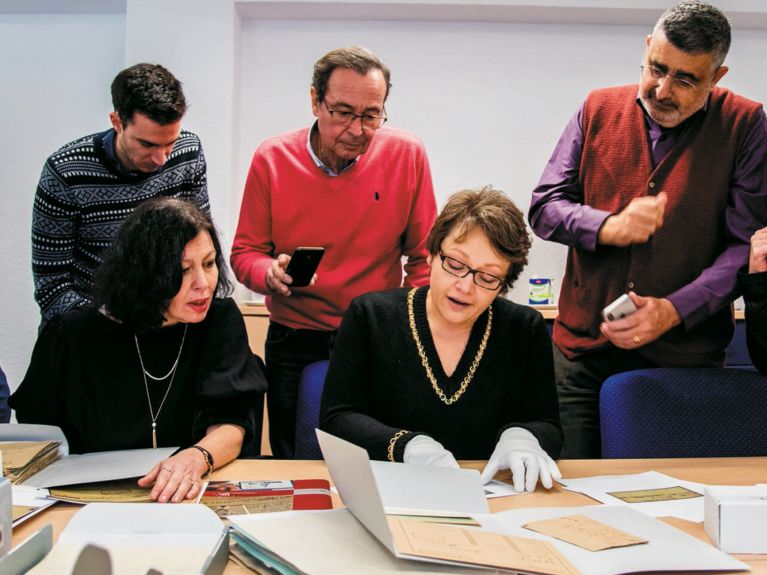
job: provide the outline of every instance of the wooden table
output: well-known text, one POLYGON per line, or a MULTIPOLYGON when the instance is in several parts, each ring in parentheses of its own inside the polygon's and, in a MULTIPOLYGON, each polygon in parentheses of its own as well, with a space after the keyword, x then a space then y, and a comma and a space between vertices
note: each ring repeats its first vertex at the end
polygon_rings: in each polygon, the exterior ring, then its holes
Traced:
MULTIPOLYGON (((653 470, 681 479, 708 484, 747 485, 758 483, 767 483, 767 457, 746 458, 623 460, 596 460, 560 461, 559 466, 564 477, 571 478, 599 475, 620 474, 630 474, 653 470)), ((238 460, 215 472, 213 479, 252 480, 318 478, 330 478, 323 461, 238 460)), ((567 491, 556 484, 550 491, 540 488, 533 494, 515 497, 498 498, 490 500, 491 511, 496 512, 508 509, 528 507, 547 507, 593 505, 595 501, 583 495, 567 491)), ((14 544, 19 542, 47 523, 53 524, 55 539, 79 506, 59 503, 22 524, 13 531, 14 544)), ((710 544, 702 524, 674 518, 664 518, 666 522, 710 544)), ((750 566, 754 574, 767 575, 767 555, 735 555, 750 566)), ((226 568, 226 575, 249 573, 231 563, 226 568)), ((482 469, 483 462, 461 462, 464 467, 482 469)), ((335 494, 333 500, 335 508, 343 505, 335 494)), ((500 473, 498 479, 508 478, 500 473)))

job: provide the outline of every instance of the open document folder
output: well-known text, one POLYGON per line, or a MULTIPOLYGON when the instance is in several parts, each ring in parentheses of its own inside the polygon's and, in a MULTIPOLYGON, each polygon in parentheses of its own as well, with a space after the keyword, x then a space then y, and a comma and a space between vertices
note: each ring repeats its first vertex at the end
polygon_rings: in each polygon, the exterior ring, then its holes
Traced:
POLYGON ((75 514, 59 537, 52 551, 29 573, 35 575, 72 575, 76 562, 80 569, 78 573, 104 573, 84 568, 78 560, 81 551, 90 543, 108 551, 112 575, 126 575, 145 574, 152 568, 164 575, 214 575, 223 572, 228 553, 227 529, 213 511, 202 505, 107 503, 93 503, 84 507, 75 514))
POLYGON ((373 466, 364 449, 317 429, 318 440, 328 469, 340 496, 353 515, 396 557, 439 564, 486 569, 499 569, 554 575, 574 575, 578 573, 551 543, 527 538, 510 538, 498 533, 403 518, 386 514, 381 493, 385 492, 399 513, 417 507, 419 515, 440 516, 460 513, 483 516, 487 507, 478 471, 420 466, 388 464, 373 466), (467 505, 463 500, 474 498, 477 505, 467 505), (396 501, 392 501, 396 494, 403 494, 396 501))
POLYGON ((26 486, 41 488, 107 481, 144 476, 158 463, 172 455, 179 448, 173 447, 126 450, 99 452, 65 456, 52 463, 22 483, 26 486))
MULTIPOLYGON (((711 546, 658 520, 626 506, 593 506, 570 508, 520 509, 494 514, 477 513, 472 516, 483 528, 461 527, 462 531, 480 539, 482 533, 498 538, 491 543, 497 545, 512 543, 511 549, 503 548, 503 554, 508 558, 514 554, 518 567, 511 568, 522 573, 577 573, 607 575, 648 571, 674 572, 693 571, 748 570, 746 565, 711 546), (523 527, 530 522, 568 517, 576 514, 642 539, 647 543, 595 551, 590 551, 523 527), (545 543, 547 547, 537 547, 529 541, 545 543), (549 545, 557 553, 550 553, 549 545)), ((481 567, 458 560, 435 559, 434 546, 441 540, 417 538, 428 534, 420 522, 410 532, 411 549, 430 554, 418 557, 402 551, 398 530, 407 529, 406 521, 394 526, 384 511, 379 485, 382 479, 375 473, 365 450, 318 430, 318 436, 325 460, 339 494, 355 518, 396 557, 445 564, 481 567)), ((459 530, 456 526, 438 525, 443 542, 446 529, 459 530)), ((294 532, 295 540, 309 541, 309 534, 294 532)), ((270 535, 261 531, 259 540, 267 547, 270 535)), ((450 480, 442 478, 442 489, 450 490, 450 480)), ((421 507, 430 508, 427 495, 421 507)), ((448 547, 456 542, 450 539, 448 547)), ((321 545, 322 538, 315 543, 321 545)))

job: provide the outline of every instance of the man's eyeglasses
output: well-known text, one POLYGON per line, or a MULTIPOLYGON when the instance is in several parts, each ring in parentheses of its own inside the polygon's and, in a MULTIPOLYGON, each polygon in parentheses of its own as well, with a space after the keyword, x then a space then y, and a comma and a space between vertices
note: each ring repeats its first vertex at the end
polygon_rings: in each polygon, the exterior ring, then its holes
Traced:
POLYGON ((456 277, 463 278, 472 273, 474 283, 480 287, 489 290, 495 290, 499 288, 504 280, 496 276, 480 270, 473 269, 464 263, 454 258, 444 255, 440 250, 439 255, 442 262, 442 269, 456 277))
POLYGON ((684 76, 679 76, 671 73, 651 64, 646 64, 639 67, 642 69, 643 73, 654 80, 661 80, 667 77, 670 79, 673 87, 686 91, 694 91, 700 88, 704 83, 692 79, 684 76))
POLYGON ((382 127, 387 120, 385 112, 381 115, 367 114, 357 114, 353 112, 332 109, 328 106, 327 102, 323 102, 331 116, 331 120, 334 125, 343 126, 350 126, 359 117, 362 127, 369 130, 376 130, 382 127))

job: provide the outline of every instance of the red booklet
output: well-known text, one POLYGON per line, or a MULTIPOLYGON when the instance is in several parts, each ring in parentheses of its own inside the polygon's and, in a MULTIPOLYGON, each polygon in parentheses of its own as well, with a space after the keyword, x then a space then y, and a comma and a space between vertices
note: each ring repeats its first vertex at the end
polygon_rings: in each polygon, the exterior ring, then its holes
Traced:
POLYGON ((235 481, 209 481, 198 502, 210 507, 221 517, 244 514, 294 510, 312 510, 333 509, 329 481, 322 479, 301 479, 297 480, 235 481))

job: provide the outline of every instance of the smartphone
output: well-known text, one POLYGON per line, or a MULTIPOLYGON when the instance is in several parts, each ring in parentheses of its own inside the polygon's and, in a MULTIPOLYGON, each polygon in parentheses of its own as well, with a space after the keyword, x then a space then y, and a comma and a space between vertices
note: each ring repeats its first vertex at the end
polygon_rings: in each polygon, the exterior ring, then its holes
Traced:
POLYGON ((286 273, 291 276, 293 283, 288 287, 305 287, 309 285, 324 254, 324 247, 297 247, 293 253, 290 261, 286 269, 286 273))
POLYGON ((618 298, 603 309, 602 316, 606 322, 608 322, 623 318, 632 314, 638 310, 628 294, 623 294, 618 298))

